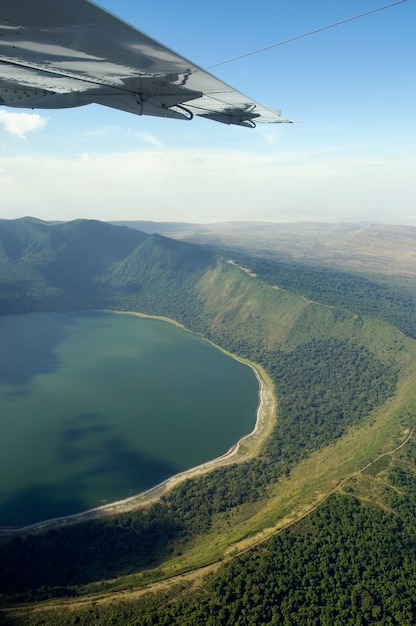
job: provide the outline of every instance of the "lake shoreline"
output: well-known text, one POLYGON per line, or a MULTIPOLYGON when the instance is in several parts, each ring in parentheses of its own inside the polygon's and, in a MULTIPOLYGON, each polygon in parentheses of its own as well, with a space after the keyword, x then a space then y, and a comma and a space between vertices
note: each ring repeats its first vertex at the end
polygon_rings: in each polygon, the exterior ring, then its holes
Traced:
MULTIPOLYGON (((172 476, 152 488, 130 497, 78 513, 34 523, 29 525, 13 527, 0 527, 0 536, 8 536, 21 534, 42 532, 67 525, 100 519, 113 515, 127 512, 146 507, 158 501, 161 497, 186 480, 198 477, 211 471, 216 468, 245 461, 256 455, 271 432, 275 422, 276 414, 276 402, 273 388, 266 383, 264 373, 260 367, 223 349, 204 338, 204 340, 213 345, 236 360, 245 364, 254 371, 259 387, 258 395, 259 399, 256 416, 256 422, 252 432, 244 436, 224 454, 220 456, 172 476)), ((183 326, 175 321, 165 317, 153 316, 131 311, 114 311, 105 310, 109 313, 126 314, 144 318, 156 319, 170 323, 192 333, 183 326)))

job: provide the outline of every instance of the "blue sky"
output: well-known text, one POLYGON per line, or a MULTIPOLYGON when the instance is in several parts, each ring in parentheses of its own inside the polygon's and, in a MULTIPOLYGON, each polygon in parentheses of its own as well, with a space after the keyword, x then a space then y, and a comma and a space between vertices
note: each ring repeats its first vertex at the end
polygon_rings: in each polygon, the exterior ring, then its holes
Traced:
MULTIPOLYGON (((232 220, 309 221, 360 220, 416 226, 416 150, 415 145, 416 73, 415 2, 409 0, 399 5, 211 70, 216 76, 261 103, 281 108, 283 115, 297 122, 290 125, 258 125, 255 130, 227 126, 198 118, 190 122, 135 116, 96 105, 63 111, 0 109, 0 217, 11 218, 32 215, 47 220, 83 218, 205 222, 232 220)), ((145 3, 134 0, 100 0, 100 5, 202 67, 254 50, 388 4, 371 0, 305 1, 261 0, 254 5, 243 0, 179 3, 165 2, 145 3)))

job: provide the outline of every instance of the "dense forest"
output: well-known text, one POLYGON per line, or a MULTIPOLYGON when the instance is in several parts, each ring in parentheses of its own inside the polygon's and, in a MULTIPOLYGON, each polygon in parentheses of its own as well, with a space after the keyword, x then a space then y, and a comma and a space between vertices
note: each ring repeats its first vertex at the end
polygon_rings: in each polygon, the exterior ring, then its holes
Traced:
MULTIPOLYGON (((3 605, 83 595, 83 586, 160 568, 168 558, 181 556, 206 534, 219 531, 236 514, 248 516, 265 504, 274 486, 289 476, 298 463, 366 421, 401 389, 412 338, 411 302, 384 288, 369 290, 367 279, 339 277, 345 291, 337 287, 336 273, 308 268, 299 276, 293 264, 274 264, 249 257, 234 259, 260 276, 255 279, 208 248, 92 221, 50 225, 30 218, 13 222, 0 220, 0 314, 55 310, 64 311, 95 308, 129 310, 170 317, 234 353, 260 364, 271 378, 278 400, 278 418, 273 431, 257 458, 217 469, 199 479, 186 481, 149 508, 0 542, 0 589, 3 605), (394 322, 409 338, 384 321, 394 322)), ((222 567, 219 574, 192 601, 176 598, 165 604, 153 599, 119 613, 103 614, 97 609, 70 617, 78 621, 61 623, 182 624, 342 624, 409 624, 413 609, 410 592, 415 554, 409 550, 410 525, 416 497, 412 490, 412 457, 390 469, 388 484, 402 496, 380 507, 364 504, 355 495, 334 496, 297 525, 222 567), (394 597, 389 604, 386 599, 388 592, 394 597), (384 542, 379 538, 385 526, 384 542)), ((404 411, 400 428, 411 427, 414 417, 411 411, 404 411)))
POLYGON ((415 583, 416 538, 414 524, 416 501, 414 462, 413 467, 388 469, 389 493, 383 508, 362 503, 353 496, 333 496, 313 513, 293 527, 222 567, 218 575, 194 598, 171 599, 169 604, 162 609, 147 606, 139 620, 132 620, 130 624, 224 624, 249 625, 274 624, 359 625, 382 624, 413 625, 416 612, 415 583))
POLYGON ((413 443, 406 451, 403 470, 393 462, 383 472, 387 490, 382 507, 362 503, 352 495, 332 496, 312 514, 291 528, 222 567, 219 573, 191 600, 187 597, 171 598, 167 606, 143 606, 140 619, 131 619, 130 624, 201 624, 234 624, 243 626, 267 624, 350 625, 392 624, 411 626, 414 622, 416 611, 414 591, 416 580, 414 565, 416 557, 416 538, 414 524, 416 509, 415 453, 416 447, 413 443))

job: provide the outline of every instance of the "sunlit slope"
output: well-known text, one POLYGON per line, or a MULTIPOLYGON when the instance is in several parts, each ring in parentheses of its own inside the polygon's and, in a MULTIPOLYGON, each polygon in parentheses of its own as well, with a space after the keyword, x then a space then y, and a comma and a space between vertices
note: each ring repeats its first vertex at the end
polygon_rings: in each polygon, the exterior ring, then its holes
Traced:
POLYGON ((256 354, 260 356, 280 348, 289 351, 308 341, 333 337, 341 339, 354 339, 359 343, 372 348, 381 358, 388 358, 397 343, 405 340, 401 332, 381 320, 353 313, 344 308, 319 303, 280 287, 266 284, 249 274, 245 268, 241 268, 225 260, 220 260, 214 270, 207 270, 197 285, 197 298, 202 303, 209 328, 214 337, 225 336, 237 351, 252 357, 256 354))

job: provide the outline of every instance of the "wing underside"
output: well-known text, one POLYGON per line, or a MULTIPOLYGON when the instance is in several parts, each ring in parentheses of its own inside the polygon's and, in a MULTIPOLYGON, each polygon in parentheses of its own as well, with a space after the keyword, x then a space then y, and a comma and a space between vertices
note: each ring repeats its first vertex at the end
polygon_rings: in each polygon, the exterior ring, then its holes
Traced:
POLYGON ((190 119, 195 115, 229 124, 252 126, 257 122, 279 123, 290 121, 283 118, 280 111, 263 106, 240 93, 204 70, 87 0, 72 0, 58 5, 56 0, 0 0, 0 105, 29 108, 62 108, 97 103, 140 115, 154 115, 167 118, 190 119))

